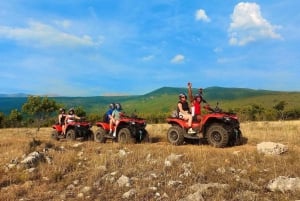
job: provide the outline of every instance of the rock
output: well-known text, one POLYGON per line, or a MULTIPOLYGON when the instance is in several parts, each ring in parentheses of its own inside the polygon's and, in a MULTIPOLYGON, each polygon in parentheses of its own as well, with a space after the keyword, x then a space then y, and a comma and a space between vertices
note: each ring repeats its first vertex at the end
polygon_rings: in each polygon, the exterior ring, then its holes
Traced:
POLYGON ((168 186, 176 187, 182 184, 182 181, 175 181, 171 180, 168 182, 168 186))
POLYGON ((119 149, 119 156, 122 157, 126 156, 127 154, 125 150, 121 149, 120 151, 119 149))
POLYGON ((221 174, 225 174, 226 170, 224 167, 221 167, 217 169, 216 172, 221 174))
POLYGON ((204 201, 204 199, 200 191, 196 191, 195 193, 191 194, 184 198, 179 200, 180 201, 204 201))
POLYGON ((125 187, 123 186, 130 187, 130 181, 129 177, 122 175, 117 181, 118 186, 121 187, 125 187))
POLYGON ((263 142, 258 144, 257 145, 257 151, 260 153, 271 155, 279 155, 283 153, 287 152, 288 149, 287 146, 284 145, 279 143, 269 142, 263 142))
POLYGON ((36 151, 35 151, 31 153, 26 156, 20 163, 24 165, 26 168, 30 168, 35 166, 41 161, 45 161, 44 154, 36 151))
POLYGON ((190 162, 188 163, 183 163, 182 166, 183 170, 184 168, 184 173, 180 174, 179 176, 180 178, 185 177, 190 177, 192 174, 191 169, 192 163, 190 162))
POLYGON ((200 191, 202 193, 209 189, 214 188, 221 189, 225 189, 225 190, 229 188, 229 185, 227 184, 212 183, 204 184, 198 183, 193 185, 189 188, 193 191, 200 191))
POLYGON ((83 193, 79 193, 78 192, 77 197, 83 199, 84 198, 84 194, 83 193))
POLYGON ((293 192, 298 191, 300 191, 300 178, 298 177, 294 178, 290 178, 285 176, 280 176, 270 181, 267 186, 267 189, 274 192, 277 191, 284 192, 282 193, 289 191, 293 192))
POLYGON ((82 146, 84 143, 77 143, 73 145, 73 148, 77 148, 82 146))
POLYGON ((164 163, 165 165, 165 167, 171 167, 173 163, 180 161, 183 156, 184 155, 179 154, 181 155, 178 155, 173 153, 171 154, 167 157, 166 158, 164 163))
POLYGON ((127 199, 130 198, 136 194, 138 192, 134 189, 130 189, 130 190, 123 194, 122 197, 123 199, 127 199))
POLYGON ((86 186, 82 188, 81 191, 81 192, 85 194, 91 191, 92 189, 90 186, 86 186))

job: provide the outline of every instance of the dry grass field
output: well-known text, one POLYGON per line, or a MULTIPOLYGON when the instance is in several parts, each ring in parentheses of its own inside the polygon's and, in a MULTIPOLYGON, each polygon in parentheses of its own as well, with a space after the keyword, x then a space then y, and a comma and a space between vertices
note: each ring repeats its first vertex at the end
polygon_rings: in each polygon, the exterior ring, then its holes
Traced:
POLYGON ((192 200, 191 196, 195 191, 195 185, 202 186, 201 197, 195 200, 227 201, 236 200, 283 201, 300 200, 300 192, 271 192, 266 187, 269 181, 279 176, 300 177, 300 121, 280 122, 249 122, 240 124, 243 134, 248 140, 246 144, 240 146, 218 149, 205 144, 195 145, 171 146, 166 139, 168 124, 147 125, 147 129, 150 135, 151 143, 123 145, 109 141, 105 144, 88 141, 83 142, 73 141, 57 141, 50 139, 51 128, 41 128, 39 132, 34 129, 21 128, 17 129, 0 129, 0 201, 17 200, 21 201, 42 200, 96 200, 100 201, 115 200, 159 201, 192 200), (264 141, 269 141, 281 143, 288 146, 288 152, 278 156, 267 156, 257 152, 256 145, 264 141), (25 155, 37 150, 47 156, 47 160, 41 161, 31 168, 20 166, 25 155))

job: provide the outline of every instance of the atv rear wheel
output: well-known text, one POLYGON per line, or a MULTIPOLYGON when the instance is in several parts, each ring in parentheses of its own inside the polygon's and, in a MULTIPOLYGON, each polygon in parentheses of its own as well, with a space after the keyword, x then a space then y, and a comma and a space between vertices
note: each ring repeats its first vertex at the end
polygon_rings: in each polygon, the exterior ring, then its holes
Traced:
POLYGON ((171 126, 168 131, 167 134, 167 138, 170 143, 174 145, 182 145, 184 142, 184 136, 185 130, 178 126, 171 126))
POLYGON ((118 133, 118 142, 122 144, 126 144, 135 143, 135 140, 137 139, 133 138, 132 138, 130 130, 127 128, 122 128, 118 133))
POLYGON ((106 141, 106 136, 105 138, 106 132, 103 128, 99 127, 97 131, 96 130, 95 140, 96 142, 105 143, 106 141))
POLYGON ((75 140, 76 138, 76 133, 74 129, 69 129, 66 134, 66 139, 69 140, 75 140))
POLYGON ((206 136, 208 143, 214 147, 218 148, 222 148, 226 146, 228 144, 229 138, 228 132, 222 125, 218 124, 212 124, 208 129, 206 135, 206 136))

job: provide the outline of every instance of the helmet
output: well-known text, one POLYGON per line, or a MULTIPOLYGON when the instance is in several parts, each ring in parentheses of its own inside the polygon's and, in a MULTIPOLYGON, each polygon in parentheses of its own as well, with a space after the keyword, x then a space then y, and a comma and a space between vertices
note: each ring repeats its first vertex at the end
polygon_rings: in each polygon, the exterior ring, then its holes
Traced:
POLYGON ((115 106, 116 109, 121 110, 122 110, 122 107, 120 103, 116 103, 115 106))
POLYGON ((180 93, 179 96, 179 100, 182 96, 183 97, 187 98, 187 95, 184 93, 180 93))
POLYGON ((201 97, 200 94, 195 94, 194 97, 195 98, 201 97))
POLYGON ((110 109, 115 109, 115 103, 110 103, 109 106, 110 109))
POLYGON ((68 113, 72 113, 70 112, 74 113, 75 112, 74 108, 70 108, 68 112, 68 113))

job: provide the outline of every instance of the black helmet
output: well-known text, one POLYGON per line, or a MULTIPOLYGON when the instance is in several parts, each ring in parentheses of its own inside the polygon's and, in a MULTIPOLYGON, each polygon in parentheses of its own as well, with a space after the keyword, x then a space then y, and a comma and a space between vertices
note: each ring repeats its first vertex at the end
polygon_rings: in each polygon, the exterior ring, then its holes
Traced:
POLYGON ((74 113, 75 112, 74 108, 70 108, 68 112, 68 113, 72 113, 70 112, 74 113))
POLYGON ((115 103, 110 103, 109 106, 110 109, 115 109, 115 103))
POLYGON ((195 94, 194 97, 194 99, 199 98, 201 98, 200 94, 195 94))
POLYGON ((115 106, 116 109, 121 110, 122 110, 122 107, 120 103, 116 103, 115 106))
POLYGON ((182 96, 183 97, 187 98, 187 95, 184 93, 180 93, 179 96, 179 100, 182 96))

